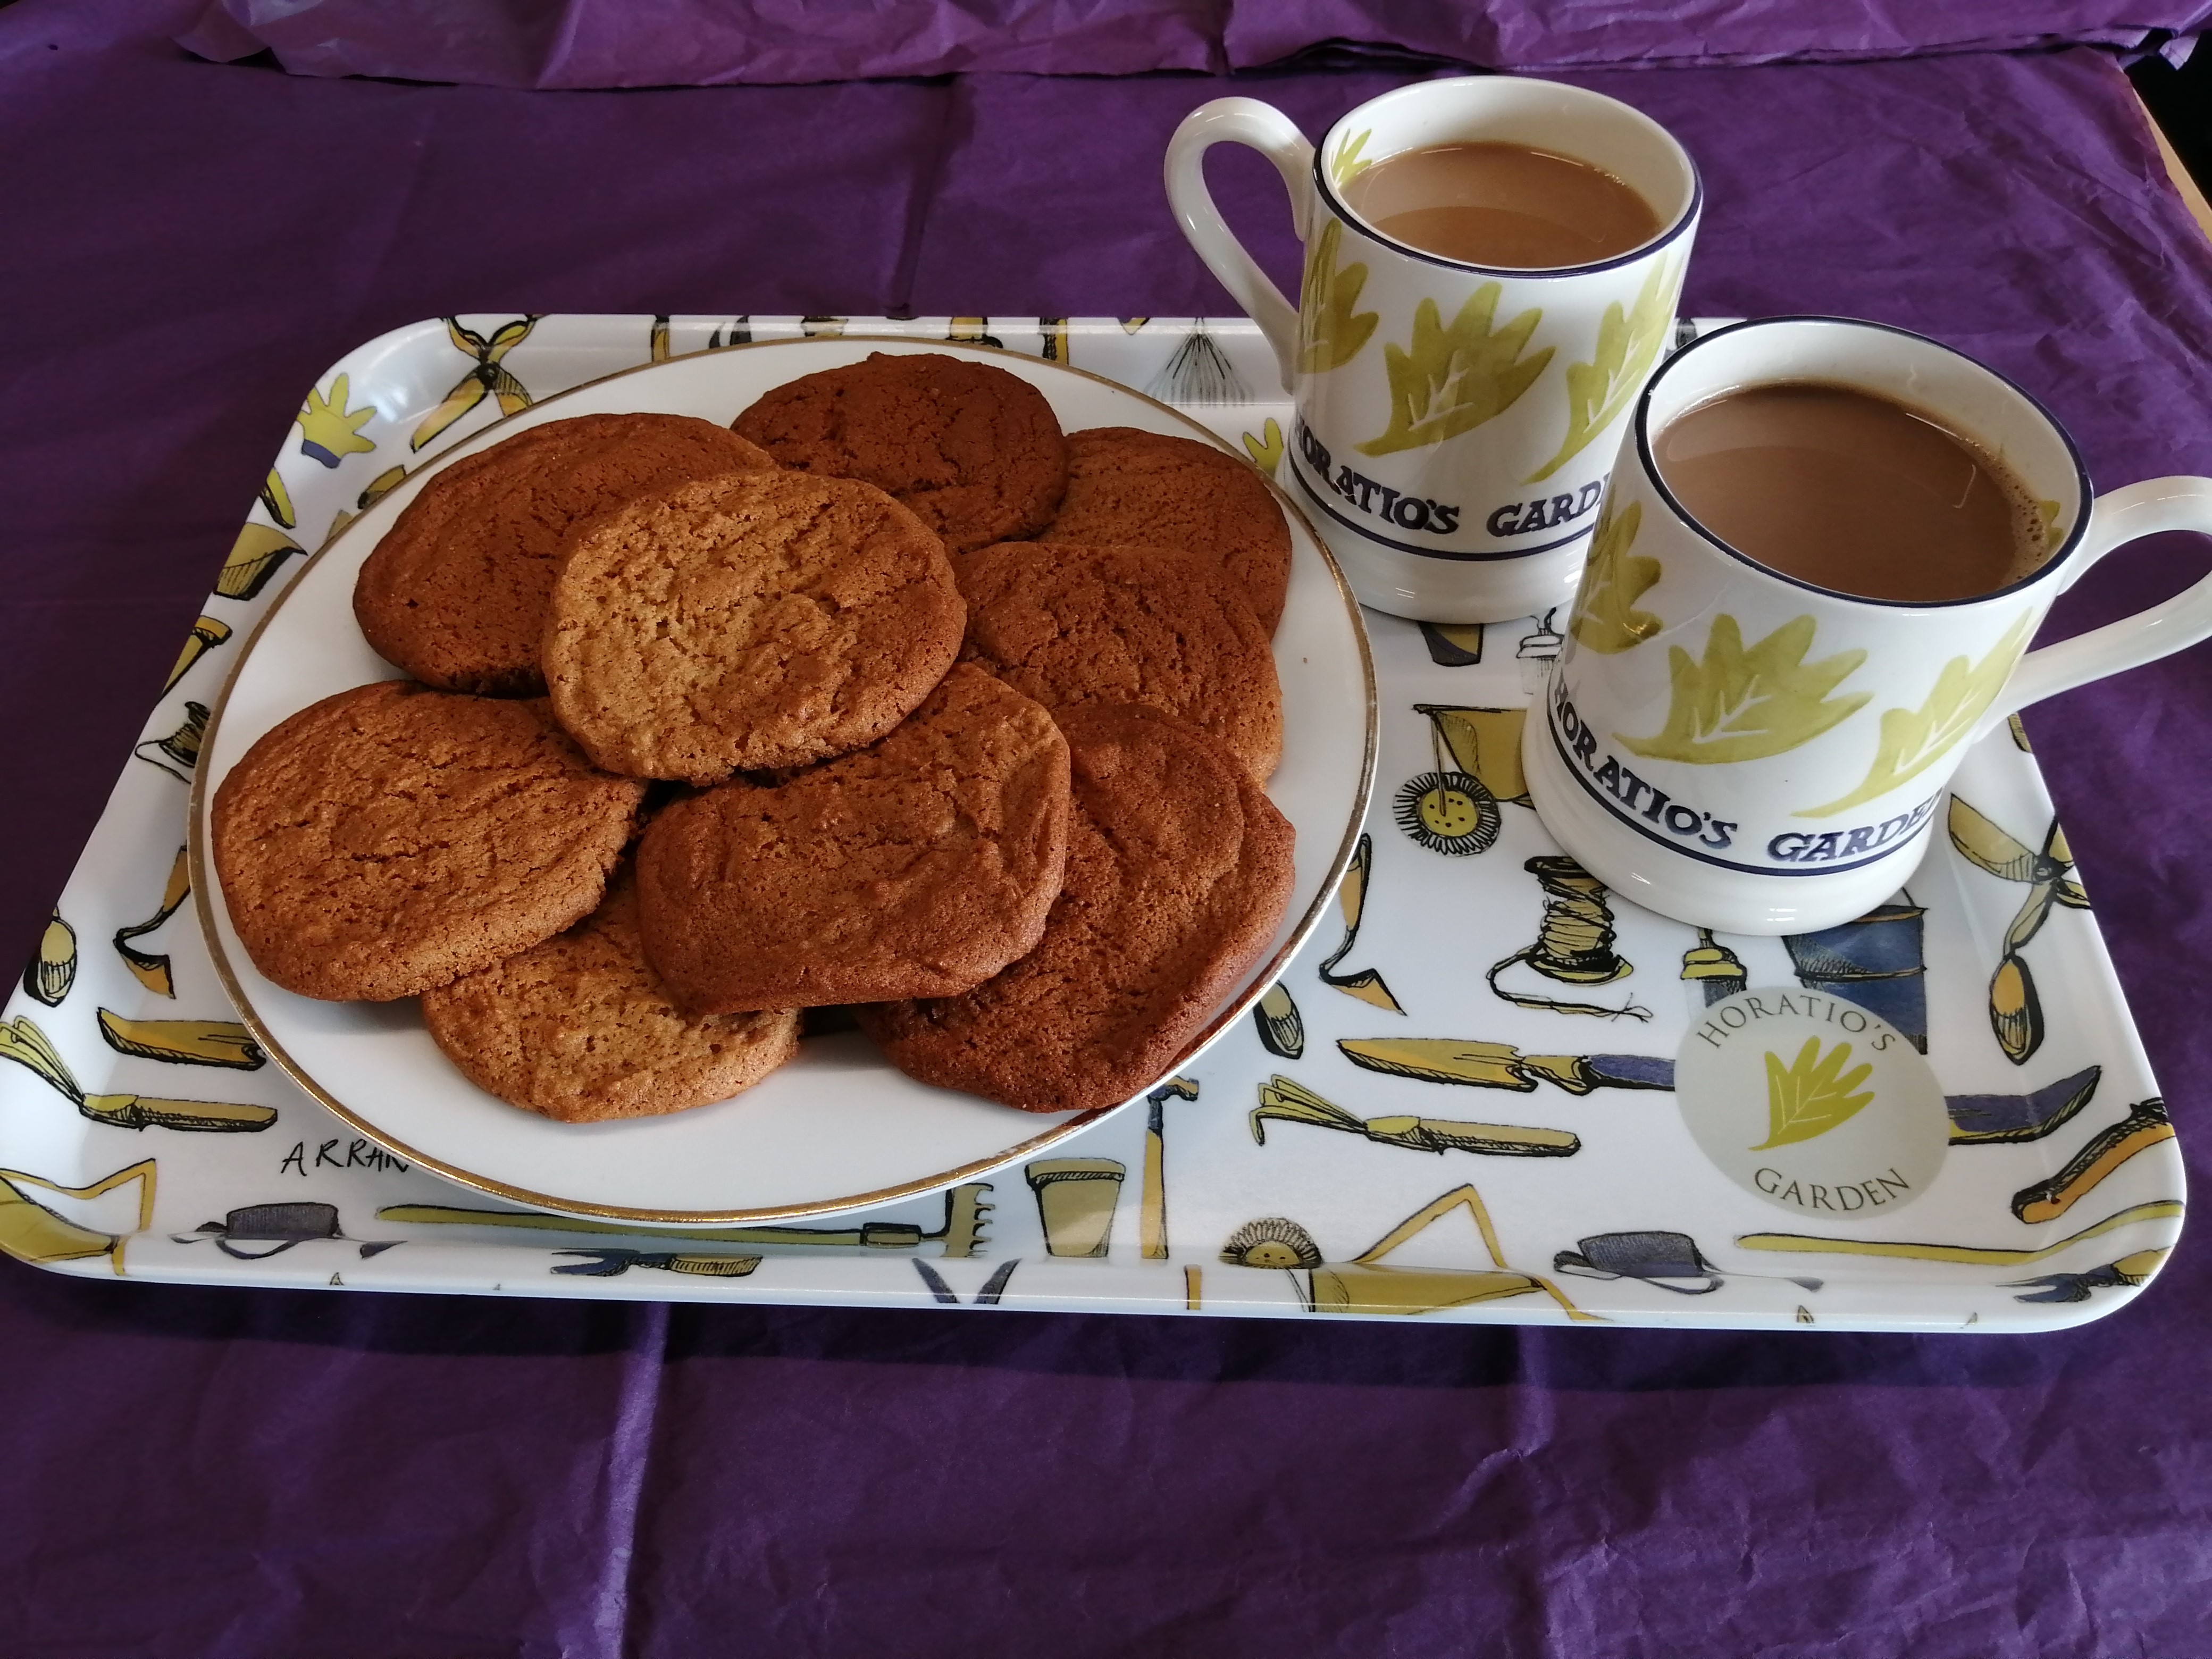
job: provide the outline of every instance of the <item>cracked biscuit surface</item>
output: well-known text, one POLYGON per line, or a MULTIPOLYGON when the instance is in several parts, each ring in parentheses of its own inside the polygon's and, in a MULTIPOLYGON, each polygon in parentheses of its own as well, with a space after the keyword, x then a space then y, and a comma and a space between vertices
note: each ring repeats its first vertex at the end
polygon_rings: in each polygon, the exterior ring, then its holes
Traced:
POLYGON ((733 428, 784 465, 810 473, 860 479, 875 484, 906 504, 956 552, 1036 532, 1048 522, 1067 484, 1067 444, 1049 404, 1037 389, 1007 370, 941 354, 875 354, 860 363, 807 375, 770 391, 738 417, 733 428))
POLYGON ((962 655, 1056 712, 1090 703, 1147 705, 1199 727, 1264 782, 1279 762, 1283 740, 1280 689, 1267 636, 1229 579, 1198 558, 1162 548, 1032 543, 1005 543, 962 556, 953 564, 969 614, 962 655))
POLYGON ((1038 540, 1093 544, 1138 544, 1171 547, 1215 563, 1231 577, 1270 636, 1280 620, 1287 589, 1291 549, 1287 521, 1261 472, 1237 457, 1197 441, 1126 428, 1100 428, 1069 434, 1070 470, 1067 490, 1052 522, 1039 533, 1038 540))
POLYGON ((976 985, 1036 945, 1060 885, 1070 811, 1068 748, 1049 713, 981 671, 957 665, 919 711, 879 743, 768 788, 737 781, 668 807, 650 825, 638 854, 641 917, 648 957, 680 1003, 698 1012, 830 1005, 951 994, 976 985))
POLYGON ((539 659, 549 605, 566 537, 578 523, 631 500, 693 479, 775 465, 763 452, 713 422, 665 413, 580 416, 535 427, 438 472, 400 516, 362 566, 353 595, 356 617, 370 643, 386 659, 434 687, 492 695, 536 696, 545 690, 539 659))
POLYGON ((890 731, 928 696, 956 658, 966 614, 940 541, 907 509, 867 483, 780 471, 734 474, 690 484, 601 516, 577 532, 555 586, 543 654, 552 704, 562 722, 599 766, 630 775, 712 785, 734 772, 804 765, 866 745, 890 731))
POLYGON ((744 1091, 790 1059, 798 1048, 799 1016, 790 1010, 694 1018, 678 1008, 647 963, 640 934, 635 882, 624 872, 598 909, 579 924, 534 947, 423 994, 421 1006, 432 1038, 465 1077, 499 1098, 560 1121, 580 1122, 666 1114, 726 1099, 744 1091))
POLYGON ((860 1024, 899 1069, 920 1080, 1040 1112, 1101 1109, 1128 1099, 1168 1073, 1223 999, 1270 945, 1291 896, 1294 831, 1251 779, 1197 731, 1148 708, 1088 705, 1059 716, 1072 750, 1074 805, 1064 883, 1039 945, 990 980, 962 996, 875 1005, 859 1011, 860 1024))
POLYGON ((257 969, 283 988, 319 999, 386 1000, 416 994, 532 946, 592 911, 635 823, 644 786, 596 770, 552 721, 544 705, 439 692, 408 681, 381 681, 340 692, 290 716, 255 743, 223 779, 212 807, 213 853, 229 916, 257 969))

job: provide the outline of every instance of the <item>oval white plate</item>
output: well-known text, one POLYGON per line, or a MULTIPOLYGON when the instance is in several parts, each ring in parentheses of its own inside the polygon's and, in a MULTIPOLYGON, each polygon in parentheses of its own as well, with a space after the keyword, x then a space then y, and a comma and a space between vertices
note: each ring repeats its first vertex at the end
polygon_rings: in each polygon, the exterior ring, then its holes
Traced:
MULTIPOLYGON (((1038 386, 1067 430, 1118 424, 1226 445, 1176 410, 1094 375, 1017 354, 937 342, 846 337, 762 343, 639 368, 547 398, 428 462, 313 557, 265 616, 235 665, 204 735, 191 820, 194 893, 212 953, 244 1019, 276 1062, 324 1105, 393 1152, 469 1187, 526 1205, 574 1214, 677 1224, 732 1224, 808 1216, 917 1194, 1023 1158, 1092 1121, 1101 1114, 1032 1115, 905 1079, 857 1034, 810 1039, 797 1060, 730 1101, 664 1116, 590 1125, 562 1125, 506 1104, 469 1084, 430 1042, 416 1003, 324 1003, 287 993, 257 973, 213 892, 205 818, 216 787, 251 744, 291 712, 353 685, 398 676, 362 638, 350 600, 360 564, 431 474, 534 424, 586 414, 661 410, 726 422, 772 386, 879 351, 934 351, 993 363, 1038 386)), ((1277 492, 1292 531, 1293 560, 1286 609, 1273 645, 1285 703, 1285 753, 1268 793, 1297 830, 1295 891, 1273 952, 1223 1006, 1178 1066, 1249 1007, 1321 918, 1357 840, 1372 777, 1376 731, 1373 675, 1357 604, 1296 507, 1277 492)))

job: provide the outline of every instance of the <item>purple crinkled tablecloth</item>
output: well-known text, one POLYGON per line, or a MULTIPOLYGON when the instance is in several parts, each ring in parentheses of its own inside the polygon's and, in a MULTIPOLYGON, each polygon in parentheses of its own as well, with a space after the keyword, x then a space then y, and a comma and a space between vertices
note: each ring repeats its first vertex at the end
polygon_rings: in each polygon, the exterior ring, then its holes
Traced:
MULTIPOLYGON (((8 1655, 624 1659, 731 1654, 1894 1656, 2063 1659, 2203 1653, 2212 1564, 2212 1396, 2194 1386, 2212 1307, 2212 1255, 2188 1237, 2160 1279, 2114 1319, 2041 1337, 1798 1336, 525 1302, 195 1290, 64 1279, 0 1262, 0 1651, 8 1655)), ((1161 201, 1158 155, 1185 112, 1230 87, 1281 103, 1312 130, 1404 76, 1382 72, 1047 80, 1009 74, 826 87, 561 94, 311 79, 191 59, 171 44, 198 5, 23 0, 0 10, 0 568, 11 647, 0 660, 15 759, 0 805, 0 937, 27 951, 313 377, 349 346, 404 321, 457 310, 1185 315, 1225 309, 1161 201)), ((1576 76, 1666 122, 1701 161, 1711 203, 1684 305, 1699 315, 1835 309, 1915 326, 1979 355, 2032 387, 2076 433, 2100 483, 2212 468, 2212 252, 2170 191, 2123 77, 2095 52, 1576 76)), ((2209 1170, 2212 976, 2212 648, 2038 707, 2028 721, 2197 1176, 2209 1170)), ((2205 567, 2196 544, 2167 538, 2100 567, 2061 611, 2069 627, 2143 603, 2205 567)), ((1296 268, 1279 187, 1263 162, 1228 155, 1218 187, 1280 272, 1296 268)))
POLYGON ((2074 43, 2134 47, 2153 33, 2191 34, 2212 15, 2204 0, 892 0, 825 4, 792 0, 570 0, 562 6, 519 7, 508 0, 205 0, 184 42, 208 58, 229 61, 270 48, 288 70, 316 76, 369 76, 507 87, 562 88, 781 83, 974 72, 1124 75, 1170 69, 1218 72, 1262 66, 1322 47, 1352 46, 1501 70, 1873 59, 1963 51, 2039 49, 2074 43))

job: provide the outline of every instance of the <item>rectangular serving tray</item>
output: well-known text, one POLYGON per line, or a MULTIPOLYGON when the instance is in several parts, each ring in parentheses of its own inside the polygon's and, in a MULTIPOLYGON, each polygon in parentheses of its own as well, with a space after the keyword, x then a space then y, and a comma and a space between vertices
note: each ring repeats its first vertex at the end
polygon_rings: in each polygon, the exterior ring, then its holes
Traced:
POLYGON ((2171 1125, 2018 723, 1966 757, 1954 789, 1966 808, 1898 900, 1861 922, 1802 940, 1717 939, 1528 869, 1555 850, 1521 796, 1517 726, 1560 643, 1558 615, 1484 628, 1436 629, 1369 612, 1382 708, 1381 769, 1364 853, 1328 925, 1256 1012, 1173 1083, 1037 1159, 929 1197, 801 1225, 654 1232, 495 1206, 364 1141, 267 1063, 225 1000, 182 885, 186 799, 207 703, 253 623, 324 539, 421 460, 526 402, 658 358, 757 340, 842 331, 1000 344, 1091 371, 1178 405, 1273 471, 1291 415, 1266 343, 1243 319, 553 316, 435 319, 368 342, 313 387, 8 1009, 0 1066, 0 1249, 54 1272, 185 1283, 713 1301, 1727 1328, 2048 1330, 2100 1317, 2139 1293, 2179 1237, 2185 1179, 2171 1125), (1728 1182, 1694 1146, 1669 1089, 1674 1054, 1711 994, 1744 985, 1807 988, 1865 1003, 1924 1042, 1953 1124, 1941 1174, 1910 1206, 1827 1218, 1794 1215, 1728 1182), (2003 973, 2008 929, 2032 910, 2043 918, 2003 973), (1432 1040, 1418 1065, 1380 1071, 1406 1038, 1432 1040))

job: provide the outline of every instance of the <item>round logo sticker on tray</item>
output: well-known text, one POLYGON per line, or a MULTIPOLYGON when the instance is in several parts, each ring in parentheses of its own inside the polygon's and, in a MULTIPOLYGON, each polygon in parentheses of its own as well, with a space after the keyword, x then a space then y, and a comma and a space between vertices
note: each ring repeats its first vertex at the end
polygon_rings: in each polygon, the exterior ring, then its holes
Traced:
POLYGON ((1676 1060, 1676 1097, 1686 1125, 1699 1146, 1729 1178, 1784 1210, 1825 1221, 1861 1219, 1883 1214, 1920 1196, 1939 1172, 1948 1142, 1948 1117, 1941 1086, 1924 1059, 1901 1032, 1872 1012, 1839 997, 1794 987, 1748 988, 1709 1006, 1685 1036, 1676 1060))

